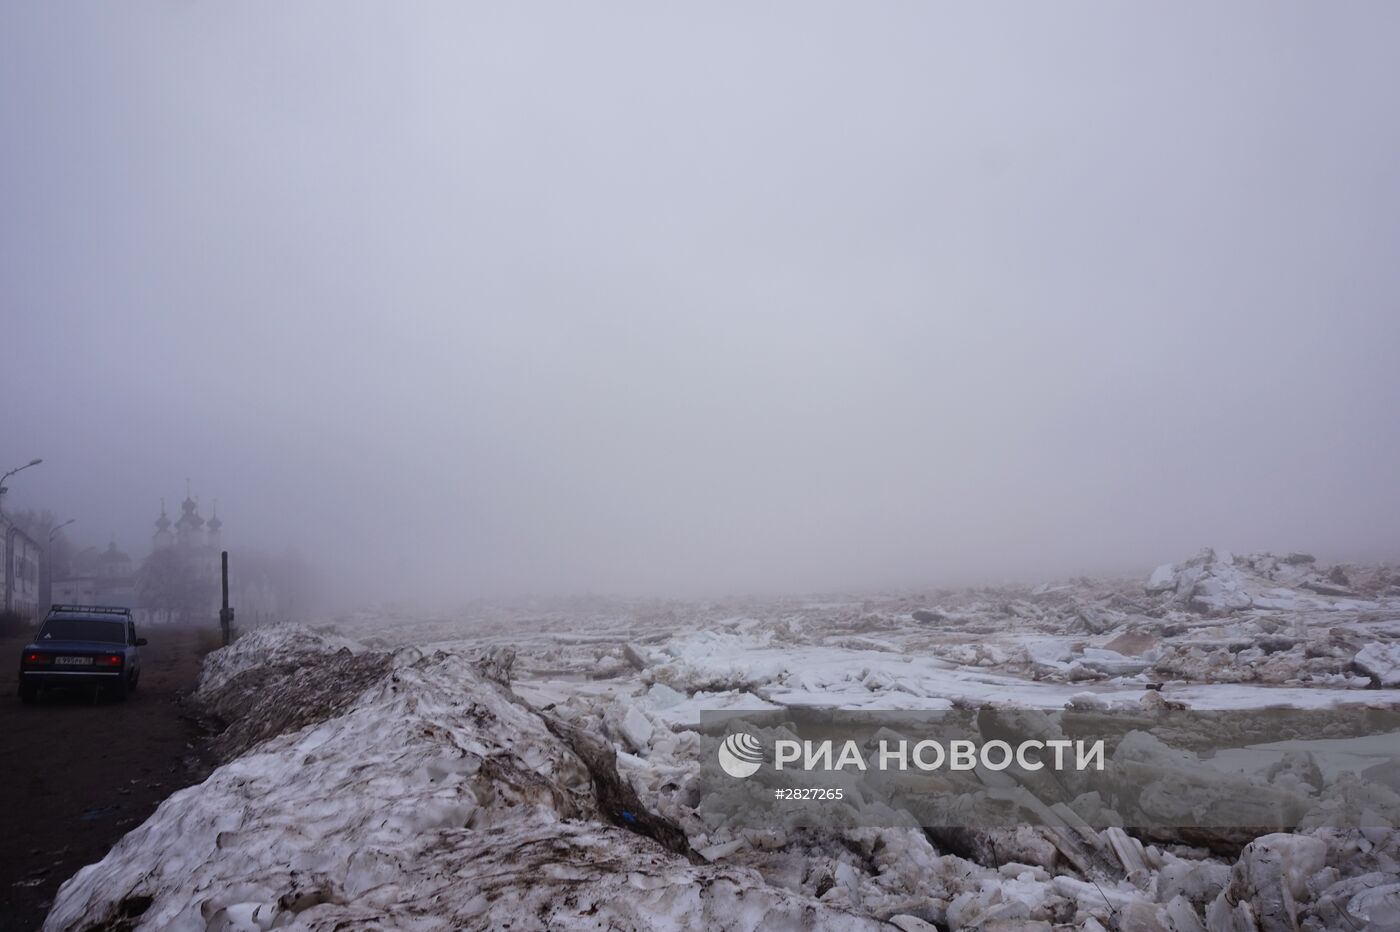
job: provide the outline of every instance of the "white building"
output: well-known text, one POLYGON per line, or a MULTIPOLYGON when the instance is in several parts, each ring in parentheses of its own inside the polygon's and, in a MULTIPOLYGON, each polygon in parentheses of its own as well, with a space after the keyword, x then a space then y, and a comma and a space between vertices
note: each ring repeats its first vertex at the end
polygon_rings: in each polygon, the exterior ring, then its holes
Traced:
POLYGON ((136 602, 136 575, 131 558, 119 549, 113 540, 105 550, 88 559, 74 558, 73 575, 65 579, 53 581, 51 585, 51 601, 58 604, 112 605, 135 608, 136 602))
POLYGON ((4 570, 0 583, 3 587, 3 610, 7 613, 15 613, 30 618, 35 617, 39 610, 39 572, 41 553, 39 546, 15 524, 0 516, 0 564, 4 570))

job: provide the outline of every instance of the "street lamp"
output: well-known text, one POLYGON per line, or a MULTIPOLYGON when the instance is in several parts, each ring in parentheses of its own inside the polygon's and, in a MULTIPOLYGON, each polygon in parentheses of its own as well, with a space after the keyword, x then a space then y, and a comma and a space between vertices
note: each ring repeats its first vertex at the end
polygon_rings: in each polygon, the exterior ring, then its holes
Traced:
POLYGON ((52 604, 53 565, 51 553, 52 543, 54 538, 60 530, 76 521, 75 517, 63 522, 50 529, 44 551, 44 558, 41 567, 41 574, 40 587, 42 604, 52 604))
POLYGON ((52 528, 48 535, 48 543, 50 546, 55 535, 63 528, 75 522, 76 518, 70 519, 52 528))
POLYGON ((11 476, 25 469, 42 463, 42 458, 34 458, 28 463, 10 470, 0 477, 0 517, 3 517, 3 495, 6 490, 3 483, 11 476))

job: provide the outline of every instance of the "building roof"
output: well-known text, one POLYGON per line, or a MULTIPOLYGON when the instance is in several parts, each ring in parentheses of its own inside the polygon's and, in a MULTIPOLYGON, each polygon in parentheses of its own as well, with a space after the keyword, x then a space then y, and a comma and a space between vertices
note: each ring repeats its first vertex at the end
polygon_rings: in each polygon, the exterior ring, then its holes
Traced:
POLYGON ((130 562, 130 557, 122 551, 118 549, 115 541, 110 541, 107 549, 97 556, 97 562, 104 564, 110 564, 120 562, 130 562))

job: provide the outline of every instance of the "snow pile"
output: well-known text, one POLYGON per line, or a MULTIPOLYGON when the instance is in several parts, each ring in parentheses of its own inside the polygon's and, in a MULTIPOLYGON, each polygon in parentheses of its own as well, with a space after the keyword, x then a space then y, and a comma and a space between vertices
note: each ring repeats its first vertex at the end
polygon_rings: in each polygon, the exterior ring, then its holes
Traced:
MULTIPOLYGON (((391 664, 390 654, 368 650, 346 639, 297 626, 258 629, 206 657, 194 699, 204 711, 226 724, 214 743, 221 757, 228 759, 267 738, 324 720, 344 709, 370 685, 380 679, 391 664)), ((419 655, 410 649, 391 659, 402 662, 419 655)))
MULTIPOLYGON (((387 661, 389 669, 342 713, 266 741, 219 768, 202 784, 179 791, 96 865, 85 868, 62 886, 45 929, 90 929, 124 916, 138 929, 331 929, 362 922, 414 929, 596 929, 601 928, 866 929, 874 923, 764 883, 749 869, 695 864, 602 819, 586 766, 537 714, 459 655, 410 653, 387 661)), ((296 630, 267 629, 210 665, 213 673, 201 692, 217 692, 262 668, 280 668, 291 655, 312 667, 342 656, 296 630)))
POLYGON ((302 625, 282 625, 272 628, 257 628, 235 640, 232 645, 212 652, 205 657, 201 669, 199 684, 200 689, 217 689, 242 672, 281 662, 304 665, 311 656, 342 651, 357 653, 365 649, 361 643, 326 631, 317 631, 302 625))

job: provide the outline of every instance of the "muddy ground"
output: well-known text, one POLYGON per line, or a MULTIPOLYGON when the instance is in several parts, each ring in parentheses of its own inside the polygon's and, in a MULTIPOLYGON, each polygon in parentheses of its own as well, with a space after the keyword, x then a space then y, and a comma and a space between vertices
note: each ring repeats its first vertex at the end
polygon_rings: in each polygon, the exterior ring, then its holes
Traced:
POLYGON ((203 651, 213 646, 209 632, 185 627, 145 626, 139 633, 150 640, 143 650, 143 670, 138 690, 123 703, 93 696, 93 690, 45 691, 37 704, 23 705, 16 695, 19 653, 27 637, 0 638, 0 840, 0 931, 39 929, 59 885, 84 865, 100 860, 119 838, 142 821, 171 793, 202 778, 207 771, 201 747, 202 730, 179 699, 194 687, 203 651))

